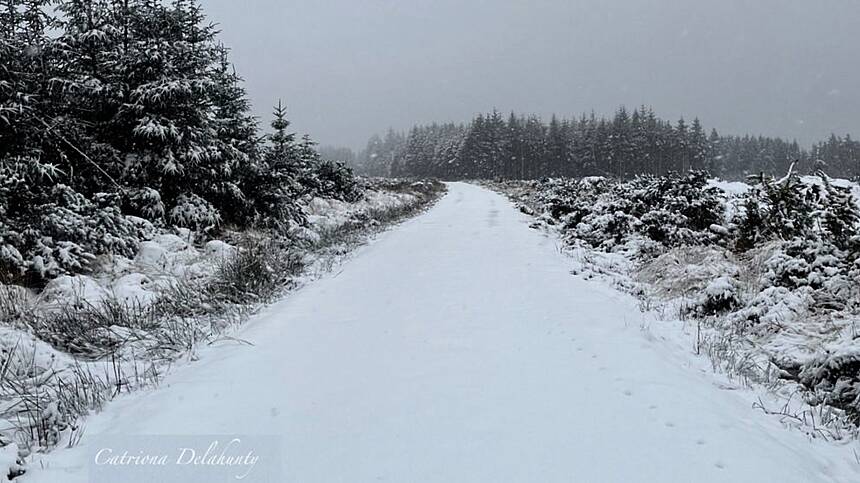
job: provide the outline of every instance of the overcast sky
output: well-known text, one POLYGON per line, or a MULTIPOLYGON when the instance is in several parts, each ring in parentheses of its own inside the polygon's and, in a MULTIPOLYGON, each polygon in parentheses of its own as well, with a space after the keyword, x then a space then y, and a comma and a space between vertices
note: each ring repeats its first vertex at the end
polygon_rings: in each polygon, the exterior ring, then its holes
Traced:
POLYGON ((590 110, 610 114, 620 105, 651 105, 663 118, 699 117, 705 126, 727 134, 748 133, 794 137, 806 145, 833 132, 860 134, 860 0, 247 0, 201 0, 211 20, 220 24, 222 41, 233 49, 233 61, 245 81, 257 114, 268 123, 270 107, 280 96, 286 103, 294 128, 326 144, 361 148, 372 133, 435 121, 463 121, 494 108, 525 113, 571 115, 590 110))

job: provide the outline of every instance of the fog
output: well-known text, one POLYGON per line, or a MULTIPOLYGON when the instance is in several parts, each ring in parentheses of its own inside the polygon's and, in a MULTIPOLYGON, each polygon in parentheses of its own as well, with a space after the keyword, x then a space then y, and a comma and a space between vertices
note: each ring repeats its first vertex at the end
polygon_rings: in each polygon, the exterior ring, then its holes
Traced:
POLYGON ((294 128, 326 144, 361 148, 372 133, 435 121, 465 121, 477 113, 494 109, 526 113, 572 115, 591 110, 609 115, 620 105, 651 105, 662 118, 699 117, 707 128, 714 127, 724 134, 751 133, 795 138, 805 145, 835 132, 860 134, 860 0, 718 0, 706 1, 648 0, 341 0, 293 1, 271 0, 202 0, 210 19, 220 24, 222 41, 232 48, 235 67, 244 78, 256 113, 267 123, 271 105, 281 97, 287 105, 294 128))

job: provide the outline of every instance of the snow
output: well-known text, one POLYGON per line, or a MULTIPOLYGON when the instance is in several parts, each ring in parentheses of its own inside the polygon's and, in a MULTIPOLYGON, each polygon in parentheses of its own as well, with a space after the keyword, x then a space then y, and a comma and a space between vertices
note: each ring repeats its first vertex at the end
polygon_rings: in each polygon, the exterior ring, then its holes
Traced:
MULTIPOLYGON (((735 181, 726 181, 714 178, 709 180, 708 185, 719 189, 723 191, 731 198, 742 196, 750 190, 751 186, 747 183, 735 181)), ((860 183, 845 179, 837 178, 831 178, 830 181, 834 186, 849 188, 858 204, 860 206, 860 183)), ((804 184, 823 186, 823 182, 819 176, 814 176, 809 175, 799 177, 804 184)))
POLYGON ((145 241, 140 244, 138 253, 135 258, 135 261, 140 265, 160 268, 164 268, 167 261, 167 252, 166 248, 154 241, 145 241))
POLYGON ((211 240, 205 244, 204 251, 207 256, 225 259, 232 257, 236 252, 236 248, 220 240, 211 240))
POLYGON ((408 193, 400 193, 385 191, 368 190, 363 198, 353 203, 348 203, 337 199, 316 197, 310 200, 307 207, 308 221, 318 230, 341 225, 350 221, 356 216, 370 211, 407 205, 415 202, 416 197, 408 193))
POLYGON ((714 233, 721 236, 729 236, 730 232, 727 228, 721 225, 716 224, 712 224, 709 226, 709 230, 714 233))
POLYGON ((156 287, 152 279, 146 275, 141 273, 130 273, 120 277, 112 285, 112 295, 122 302, 128 305, 140 304, 141 305, 148 305, 156 299, 158 294, 155 290, 156 287))
MULTIPOLYGON (((726 181, 715 178, 708 180, 708 186, 717 188, 723 191, 727 201, 725 215, 727 220, 732 220, 736 214, 743 210, 743 207, 739 206, 739 199, 751 189, 751 185, 743 182, 733 181, 726 181)), ((849 188, 857 205, 860 206, 860 183, 845 179, 837 178, 831 178, 830 181, 834 186, 849 188)), ((814 176, 809 175, 800 177, 801 182, 810 185, 824 186, 820 176, 814 176)))
POLYGON ((710 179, 708 185, 717 188, 732 196, 739 196, 744 194, 749 191, 750 187, 747 183, 727 181, 716 179, 710 179))
MULTIPOLYGON (((834 186, 851 189, 850 190, 857 204, 860 206, 860 183, 854 182, 849 180, 838 178, 831 178, 830 182, 834 186)), ((823 183, 820 177, 816 176, 802 176, 801 181, 807 184, 814 185, 823 186, 823 183)))
POLYGON ((17 474, 20 469, 19 460, 19 450, 18 445, 13 442, 11 442, 0 448, 0 472, 4 475, 17 474))
POLYGON ((78 275, 74 276, 66 275, 61 275, 48 283, 41 294, 41 299, 48 304, 57 304, 66 303, 76 300, 87 300, 94 303, 109 297, 109 292, 92 277, 85 275, 78 275))
POLYGON ((91 275, 62 275, 49 282, 39 297, 41 308, 48 308, 63 304, 85 301, 91 305, 110 298, 129 304, 146 306, 157 298, 159 289, 184 278, 192 279, 210 276, 219 261, 234 254, 236 248, 220 240, 209 241, 199 250, 192 245, 193 237, 187 230, 178 230, 179 234, 163 233, 155 236, 152 240, 141 242, 138 251, 133 260, 120 256, 103 256, 91 275))
POLYGON ((31 377, 39 369, 56 368, 66 362, 70 362, 72 358, 56 351, 46 343, 37 339, 31 334, 8 327, 0 326, 0 350, 6 358, 11 354, 12 359, 5 362, 9 366, 6 370, 13 375, 31 377))
POLYGON ((239 334, 244 342, 203 348, 200 362, 176 369, 156 390, 123 396, 89 420, 79 446, 36 457, 24 482, 84 482, 99 434, 278 434, 283 438, 284 481, 413 481, 430 482, 569 481, 636 482, 689 481, 749 481, 814 482, 859 480, 860 470, 849 447, 812 439, 751 407, 761 395, 746 389, 728 390, 679 339, 663 338, 667 326, 640 312, 636 300, 600 282, 569 274, 577 262, 559 251, 557 238, 529 228, 532 221, 499 195, 475 186, 456 183, 434 208, 363 247, 340 272, 307 285, 260 315, 239 334))
POLYGON ((721 276, 710 282, 705 289, 705 294, 711 297, 717 298, 722 297, 729 297, 733 295, 736 289, 732 283, 731 278, 727 276, 721 276))

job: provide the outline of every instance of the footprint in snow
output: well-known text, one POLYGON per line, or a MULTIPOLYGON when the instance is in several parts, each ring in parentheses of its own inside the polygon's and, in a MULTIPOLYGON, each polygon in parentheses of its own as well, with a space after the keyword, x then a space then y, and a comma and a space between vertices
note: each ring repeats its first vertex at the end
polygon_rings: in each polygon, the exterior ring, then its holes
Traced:
POLYGON ((705 440, 700 438, 701 439, 697 439, 696 442, 697 445, 701 446, 706 444, 706 442, 705 440))
POLYGON ((633 394, 634 393, 630 390, 627 390, 623 391, 623 394, 627 396, 632 396, 633 394))
POLYGON ((675 423, 670 421, 666 422, 665 421, 665 426, 670 428, 674 428, 675 427, 675 423))

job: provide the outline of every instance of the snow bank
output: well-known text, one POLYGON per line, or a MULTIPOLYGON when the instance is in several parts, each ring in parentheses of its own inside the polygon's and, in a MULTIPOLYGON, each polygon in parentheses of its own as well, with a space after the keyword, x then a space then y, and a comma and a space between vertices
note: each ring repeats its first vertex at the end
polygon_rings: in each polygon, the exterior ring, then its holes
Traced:
POLYGON ((345 224, 374 211, 384 210, 416 204, 417 198, 414 194, 369 190, 362 199, 354 203, 347 203, 336 199, 314 198, 309 202, 307 209, 308 219, 313 229, 325 229, 345 224))
POLYGON ((714 178, 714 179, 709 180, 708 185, 717 188, 730 195, 735 196, 746 194, 750 189, 750 185, 746 184, 748 183, 733 181, 726 181, 714 178))
POLYGON ((109 296, 109 290, 92 277, 85 275, 61 275, 48 283, 41 295, 41 299, 48 304, 59 304, 77 300, 85 300, 96 304, 109 296))
MULTIPOLYGON (((51 281, 38 298, 40 307, 46 309, 72 302, 95 304, 111 298, 126 304, 145 307, 157 299, 159 290, 183 280, 204 280, 212 275, 219 263, 234 256, 238 252, 236 247, 222 240, 211 240, 200 246, 196 244, 193 233, 186 229, 176 229, 174 233, 161 233, 139 244, 139 249, 133 258, 118 256, 102 256, 94 266, 93 274, 63 275, 51 281)), ((360 200, 351 203, 335 199, 315 197, 308 202, 306 208, 310 226, 296 228, 294 235, 307 240, 319 239, 319 232, 349 223, 366 224, 374 213, 414 205, 420 200, 415 194, 382 190, 367 190, 360 200)))
POLYGON ((129 305, 147 306, 157 298, 160 289, 184 279, 200 280, 210 276, 219 262, 234 255, 236 251, 235 247, 221 240, 208 241, 200 248, 194 247, 192 234, 186 230, 179 230, 178 234, 164 233, 154 236, 152 240, 141 242, 137 253, 132 259, 116 255, 101 256, 91 275, 63 275, 50 281, 39 297, 40 307, 49 308, 63 304, 84 302, 95 305, 107 299, 114 299, 129 305))

